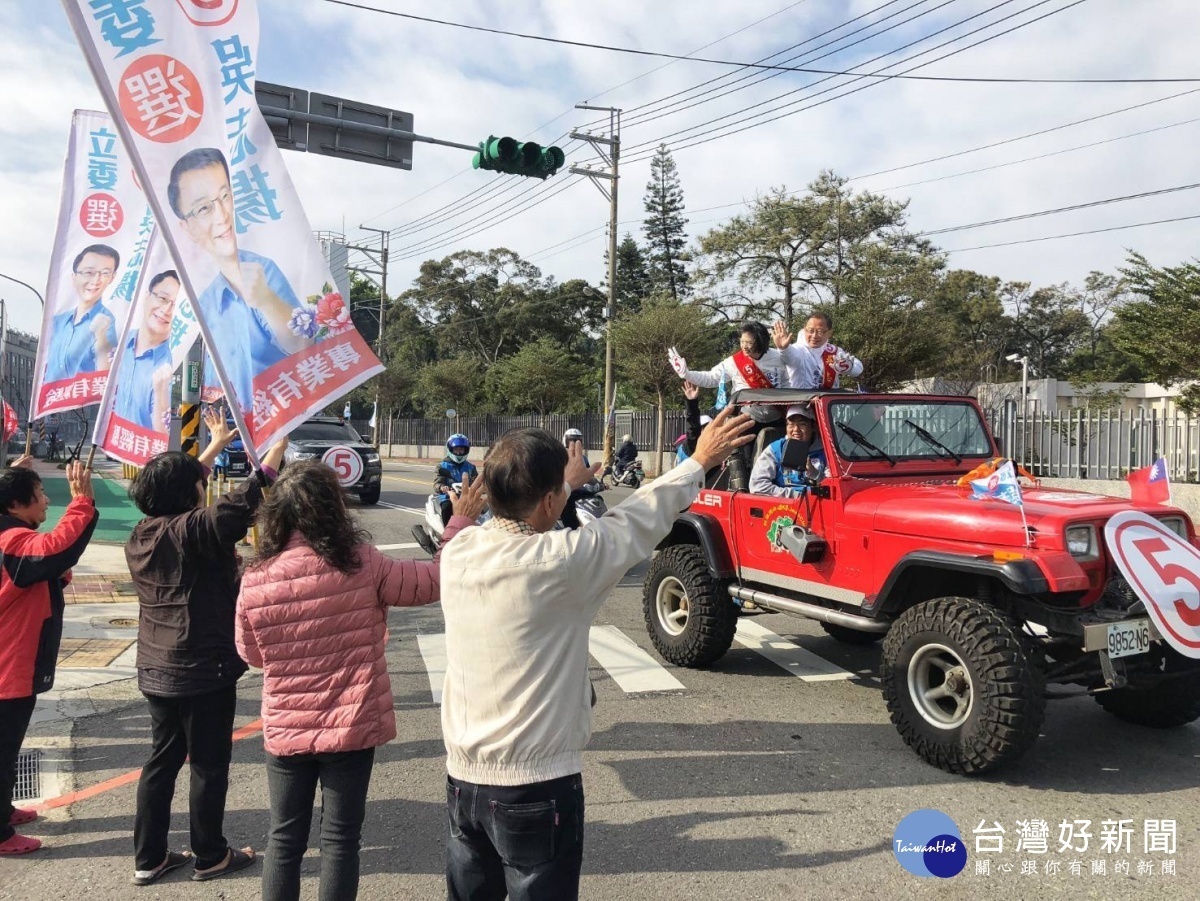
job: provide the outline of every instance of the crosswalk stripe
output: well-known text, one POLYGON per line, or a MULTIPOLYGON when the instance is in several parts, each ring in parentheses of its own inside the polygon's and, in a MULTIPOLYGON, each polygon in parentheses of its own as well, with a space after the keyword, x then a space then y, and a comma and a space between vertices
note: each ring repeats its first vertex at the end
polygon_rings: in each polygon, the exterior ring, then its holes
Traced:
POLYGON ((615 626, 592 626, 589 633, 589 653, 609 674, 618 686, 628 693, 685 689, 684 685, 662 665, 641 648, 615 626))
POLYGON ((738 620, 735 637, 738 643, 757 652, 804 681, 827 681, 851 679, 856 676, 752 621, 743 618, 738 620))
POLYGON ((447 664, 447 659, 444 633, 421 633, 417 635, 418 646, 426 667, 434 703, 440 707, 447 664))

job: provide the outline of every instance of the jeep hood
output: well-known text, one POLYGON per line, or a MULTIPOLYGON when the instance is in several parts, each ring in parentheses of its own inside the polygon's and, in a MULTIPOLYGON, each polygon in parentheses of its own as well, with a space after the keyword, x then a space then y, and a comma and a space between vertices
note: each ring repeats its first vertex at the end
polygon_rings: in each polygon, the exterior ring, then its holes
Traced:
MULTIPOLYGON (((949 484, 908 484, 878 485, 855 493, 846 502, 847 513, 868 518, 874 530, 912 536, 923 536, 950 541, 981 542, 997 545, 1023 546, 1020 511, 1015 505, 992 499, 972 500, 969 489, 949 484)), ((1120 511, 1139 509, 1127 499, 1086 492, 1052 488, 1023 488, 1025 515, 1030 527, 1042 533, 1060 533, 1068 522, 1103 522, 1120 511)), ((1161 514, 1175 508, 1161 507, 1153 511, 1161 514)))

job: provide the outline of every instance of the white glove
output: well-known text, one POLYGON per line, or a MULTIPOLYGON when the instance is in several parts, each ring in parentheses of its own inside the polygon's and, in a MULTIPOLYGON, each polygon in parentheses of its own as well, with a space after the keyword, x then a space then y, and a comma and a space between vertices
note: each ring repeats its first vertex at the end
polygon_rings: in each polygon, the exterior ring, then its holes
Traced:
POLYGON ((832 369, 839 374, 844 374, 849 372, 853 367, 854 358, 849 353, 844 350, 839 348, 834 355, 831 364, 832 369))
POLYGON ((680 378, 686 378, 688 371, 686 360, 677 352, 676 348, 672 347, 668 351, 668 359, 673 369, 680 378))

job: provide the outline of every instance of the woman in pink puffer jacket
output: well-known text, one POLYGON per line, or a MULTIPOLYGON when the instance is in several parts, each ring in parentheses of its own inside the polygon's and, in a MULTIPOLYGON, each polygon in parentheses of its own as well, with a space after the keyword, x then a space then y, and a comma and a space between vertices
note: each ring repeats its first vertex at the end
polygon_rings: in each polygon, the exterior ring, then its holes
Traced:
MULTIPOLYGON (((301 861, 307 845, 316 785, 322 788, 320 899, 354 899, 359 881, 359 848, 374 749, 397 735, 393 701, 384 653, 388 607, 426 605, 439 600, 438 560, 396 560, 379 553, 353 523, 334 471, 316 461, 291 463, 272 488, 259 513, 259 557, 243 576, 237 609, 236 640, 239 653, 251 665, 263 669, 262 716, 272 823, 263 874, 263 898, 269 901, 299 898, 301 861)), ((484 506, 481 478, 454 500, 454 516, 445 532, 445 541, 474 522, 484 506)))

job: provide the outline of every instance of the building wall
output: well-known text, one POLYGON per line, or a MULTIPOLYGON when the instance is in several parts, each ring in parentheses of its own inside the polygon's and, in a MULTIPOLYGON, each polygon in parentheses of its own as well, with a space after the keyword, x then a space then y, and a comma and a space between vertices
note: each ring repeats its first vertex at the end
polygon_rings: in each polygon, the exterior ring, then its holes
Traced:
POLYGON ((13 407, 22 423, 28 422, 29 405, 32 394, 33 375, 38 343, 37 337, 16 331, 8 331, 4 364, 7 381, 3 388, 4 399, 13 407))

